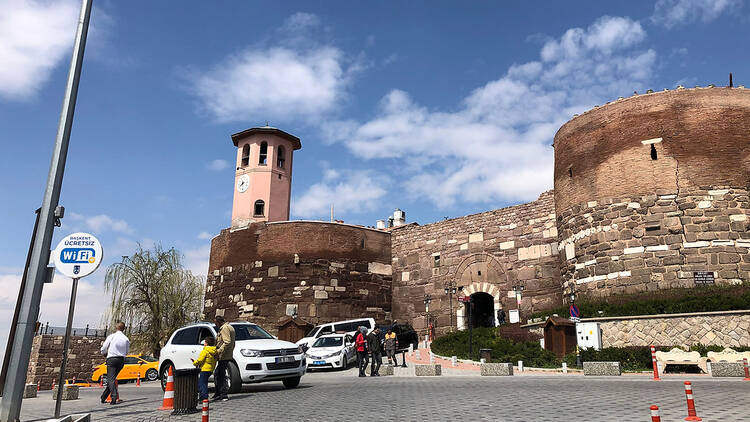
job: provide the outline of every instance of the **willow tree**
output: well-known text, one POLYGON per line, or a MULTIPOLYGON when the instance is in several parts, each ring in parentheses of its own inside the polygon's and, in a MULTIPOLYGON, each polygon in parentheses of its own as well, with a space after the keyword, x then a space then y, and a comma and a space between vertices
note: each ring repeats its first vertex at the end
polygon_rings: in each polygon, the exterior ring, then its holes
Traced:
POLYGON ((183 267, 181 254, 173 248, 164 251, 161 245, 155 245, 152 250, 145 249, 139 244, 135 253, 130 256, 123 256, 121 262, 110 265, 107 269, 104 282, 105 292, 111 297, 107 317, 111 325, 116 321, 124 321, 128 327, 128 334, 135 347, 150 351, 155 356, 159 356, 161 348, 174 330, 187 323, 196 320, 201 313, 204 288, 203 278, 195 275, 183 267))

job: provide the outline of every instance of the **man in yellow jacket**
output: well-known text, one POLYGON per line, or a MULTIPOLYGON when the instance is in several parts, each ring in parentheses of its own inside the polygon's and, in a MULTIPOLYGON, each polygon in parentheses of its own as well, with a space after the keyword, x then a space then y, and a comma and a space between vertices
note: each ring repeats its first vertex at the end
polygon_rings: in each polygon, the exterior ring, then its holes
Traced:
POLYGON ((199 400, 208 399, 208 379, 215 369, 216 363, 215 352, 216 354, 215 341, 213 337, 206 337, 204 340, 204 347, 197 360, 193 360, 193 364, 200 369, 198 388, 199 388, 199 400))

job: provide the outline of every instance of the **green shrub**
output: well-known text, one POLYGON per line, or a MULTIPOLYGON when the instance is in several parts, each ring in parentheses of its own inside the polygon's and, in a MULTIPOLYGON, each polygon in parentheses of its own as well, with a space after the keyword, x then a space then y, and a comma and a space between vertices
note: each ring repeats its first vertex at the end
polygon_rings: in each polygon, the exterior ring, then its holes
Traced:
MULTIPOLYGON (((584 298, 577 303, 581 313, 581 318, 588 318, 602 316, 624 316, 664 314, 721 311, 750 309, 750 286, 746 283, 740 286, 703 286, 685 289, 672 289, 653 292, 646 292, 630 295, 620 295, 608 297, 602 301, 594 302, 584 298)), ((543 318, 553 314, 557 314, 564 317, 569 315, 569 304, 558 308, 533 313, 529 318, 543 318)))
POLYGON ((433 352, 442 356, 456 356, 463 359, 479 360, 479 349, 491 349, 491 362, 510 362, 515 363, 519 360, 524 361, 525 366, 534 367, 544 367, 548 368, 559 367, 559 361, 552 352, 542 349, 538 342, 515 342, 509 339, 498 336, 496 328, 477 328, 472 331, 472 353, 469 357, 469 330, 459 331, 442 336, 434 340, 431 347, 433 352))

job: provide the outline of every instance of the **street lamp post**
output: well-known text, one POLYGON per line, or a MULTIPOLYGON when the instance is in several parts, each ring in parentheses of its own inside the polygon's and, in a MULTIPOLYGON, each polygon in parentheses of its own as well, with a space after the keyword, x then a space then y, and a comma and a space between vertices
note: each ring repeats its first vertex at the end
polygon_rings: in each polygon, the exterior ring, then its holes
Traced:
POLYGON ((432 299, 430 295, 426 294, 423 301, 425 305, 426 318, 427 334, 430 341, 432 341, 432 335, 430 322, 429 303, 430 305, 432 299))
MULTIPOLYGON (((580 369, 582 367, 582 363, 580 354, 580 350, 577 344, 576 345, 576 367, 580 369)), ((571 291, 570 296, 571 307, 575 305, 575 300, 576 296, 575 292, 575 288, 574 287, 571 291)))
POLYGON ((451 330, 454 330, 453 320, 452 305, 452 297, 456 294, 457 290, 455 283, 456 282, 450 282, 445 288, 444 290, 446 295, 448 295, 449 299, 449 310, 450 324, 451 330))
POLYGON ((522 323, 521 313, 522 291, 524 290, 524 286, 520 284, 513 286, 513 290, 515 293, 516 298, 517 302, 519 319, 519 324, 522 323))

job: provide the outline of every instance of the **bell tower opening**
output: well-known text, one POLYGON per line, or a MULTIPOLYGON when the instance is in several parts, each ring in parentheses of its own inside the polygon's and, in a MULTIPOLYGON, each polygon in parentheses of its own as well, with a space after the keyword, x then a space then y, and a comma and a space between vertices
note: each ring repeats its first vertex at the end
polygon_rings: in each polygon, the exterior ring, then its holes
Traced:
MULTIPOLYGON (((495 318, 494 299, 492 295, 484 292, 476 292, 471 295, 471 303, 473 307, 471 310, 471 317, 469 322, 473 328, 488 327, 495 327, 495 318)), ((469 314, 467 309, 465 315, 469 314)), ((469 306, 468 302, 465 306, 469 306)))

